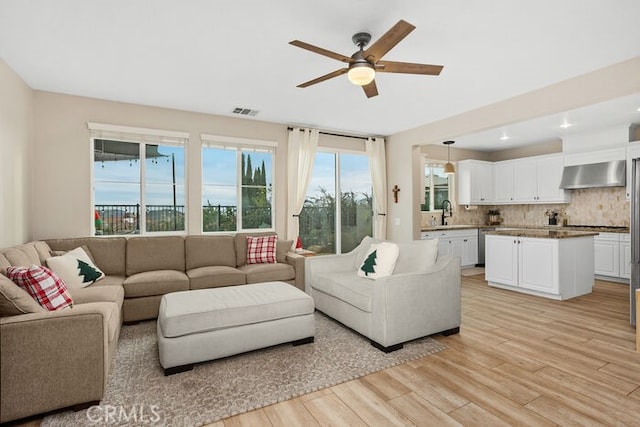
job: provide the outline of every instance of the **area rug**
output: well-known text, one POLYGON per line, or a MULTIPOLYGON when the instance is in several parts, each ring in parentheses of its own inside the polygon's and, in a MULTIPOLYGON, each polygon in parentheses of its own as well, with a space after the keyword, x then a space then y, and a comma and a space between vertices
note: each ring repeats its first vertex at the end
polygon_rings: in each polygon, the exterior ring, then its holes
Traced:
POLYGON ((427 337, 405 344, 403 349, 387 354, 374 348, 367 339, 316 311, 316 332, 315 343, 298 346, 282 345, 196 365, 194 370, 165 377, 159 364, 155 320, 122 327, 117 353, 105 396, 100 405, 78 412, 67 411, 48 416, 42 422, 42 426, 99 425, 138 425, 197 426, 279 402, 353 379, 445 349, 446 345, 427 337))

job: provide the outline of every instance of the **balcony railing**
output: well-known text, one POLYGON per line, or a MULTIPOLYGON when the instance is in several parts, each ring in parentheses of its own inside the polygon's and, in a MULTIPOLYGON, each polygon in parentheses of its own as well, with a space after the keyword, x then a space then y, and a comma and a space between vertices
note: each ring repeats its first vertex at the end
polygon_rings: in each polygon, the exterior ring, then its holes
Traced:
MULTIPOLYGON (((107 235, 140 234, 140 212, 141 208, 139 204, 131 205, 115 204, 113 205, 95 205, 95 210, 98 215, 95 222, 96 235, 107 235)), ((185 205, 147 205, 145 210, 146 224, 146 231, 154 232, 159 231, 185 231, 185 205)), ((233 205, 208 205, 203 207, 203 231, 207 232, 220 231, 237 231, 237 207, 233 205)), ((244 228, 272 228, 271 207, 243 207, 243 220, 244 228)))

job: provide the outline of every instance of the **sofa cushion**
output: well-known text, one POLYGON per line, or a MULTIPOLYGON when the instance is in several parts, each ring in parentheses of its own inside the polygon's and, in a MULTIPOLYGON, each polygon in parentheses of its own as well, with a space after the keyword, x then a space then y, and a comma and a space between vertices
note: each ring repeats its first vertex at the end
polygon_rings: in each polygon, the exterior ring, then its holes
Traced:
POLYGON ((145 272, 151 272, 159 270, 173 270, 185 272, 185 247, 184 238, 180 236, 169 236, 167 237, 136 237, 128 239, 126 250, 126 275, 131 276, 138 273, 145 272))
POLYGON ((186 265, 187 270, 208 266, 221 266, 236 267, 236 261, 235 248, 233 236, 229 235, 223 235, 219 236, 186 236, 185 241, 186 265))
POLYGON ((19 266, 28 267, 32 265, 41 265, 40 257, 34 245, 32 244, 26 244, 22 245, 11 247, 3 251, 3 254, 12 266, 19 266))
POLYGON ((71 288, 86 287, 99 280, 104 278, 105 274, 93 263, 89 256, 81 246, 63 255, 51 257, 46 260, 47 266, 63 279, 66 285, 71 288))
POLYGON ((192 269, 187 271, 187 275, 189 278, 190 289, 198 289, 211 288, 223 286, 241 285, 246 283, 246 277, 245 273, 233 267, 225 266, 208 266, 192 269))
POLYGON ((4 317, 28 313, 42 312, 44 310, 27 292, 5 276, 0 275, 0 317, 4 317))
POLYGON ((68 292, 64 282, 46 267, 33 264, 28 267, 14 266, 7 268, 7 276, 19 286, 22 288, 44 308, 50 311, 73 307, 73 303, 72 299, 68 292))
POLYGON ((237 268, 246 275, 246 284, 273 281, 289 281, 295 279, 295 271, 292 265, 280 263, 273 264, 248 264, 237 268))
POLYGON ((266 232, 240 233, 237 233, 234 237, 234 241, 236 256, 236 266, 241 266, 247 264, 247 236, 263 236, 276 235, 276 233, 272 231, 268 231, 266 232))
POLYGON ((126 272, 126 251, 127 239, 123 237, 86 237, 82 238, 50 239, 46 241, 49 245, 52 251, 68 251, 81 246, 86 245, 96 265, 107 275, 111 275, 124 276, 126 272))
POLYGON ((357 272, 358 277, 365 277, 375 279, 382 277, 390 276, 393 272, 399 253, 399 249, 397 244, 389 242, 381 242, 376 244, 371 244, 357 272))
POLYGON ((274 235, 270 236, 247 236, 247 264, 276 263, 276 256, 277 236, 274 235))
POLYGON ((430 271, 436 263, 438 252, 438 238, 434 239, 416 240, 415 241, 398 244, 399 248, 399 254, 395 269, 395 274, 413 272, 424 273, 430 271))
POLYGON ((276 248, 276 261, 279 263, 285 263, 287 262, 286 258, 288 253, 291 249, 293 244, 293 240, 278 240, 276 248))
POLYGON ((127 277, 121 276, 109 275, 91 285, 90 288, 104 287, 107 286, 123 287, 124 281, 127 277))
POLYGON ((371 312, 372 308, 372 298, 374 286, 376 286, 375 282, 365 278, 357 277, 355 269, 354 271, 332 272, 327 272, 316 276, 312 287, 317 290, 332 296, 361 310, 367 312, 371 312))
POLYGON ((122 307, 124 296, 124 291, 123 287, 109 286, 96 287, 93 286, 86 288, 69 289, 69 292, 73 299, 75 305, 97 302, 110 302, 115 303, 118 307, 122 307))
POLYGON ((187 276, 184 272, 172 270, 157 270, 134 274, 126 278, 123 283, 125 292, 125 297, 129 298, 134 297, 161 295, 172 292, 187 290, 189 289, 189 280, 187 276))

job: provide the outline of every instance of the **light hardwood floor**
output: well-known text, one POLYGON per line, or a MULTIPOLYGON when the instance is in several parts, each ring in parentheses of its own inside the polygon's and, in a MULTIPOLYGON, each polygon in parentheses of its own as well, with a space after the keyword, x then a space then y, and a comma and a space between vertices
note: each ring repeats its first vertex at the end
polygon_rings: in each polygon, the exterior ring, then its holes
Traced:
POLYGON ((246 426, 302 426, 465 425, 470 426, 537 425, 640 425, 640 353, 635 352, 635 329, 629 325, 628 286, 598 280, 592 294, 567 301, 555 301, 488 287, 482 276, 462 277, 462 323, 460 335, 436 338, 449 346, 447 350, 355 380, 284 402, 226 419, 211 425, 217 427, 246 426))
MULTIPOLYGON (((356 426, 415 425, 419 426, 460 425, 470 426, 543 425, 640 425, 640 353, 635 352, 635 330, 628 322, 628 286, 598 280, 592 294, 567 301, 555 301, 488 287, 482 275, 462 277, 462 323, 460 335, 436 338, 450 347, 439 353, 284 402, 226 419, 210 425, 215 427, 250 426, 356 426)), ((36 426, 41 423, 37 420, 23 425, 36 426)))

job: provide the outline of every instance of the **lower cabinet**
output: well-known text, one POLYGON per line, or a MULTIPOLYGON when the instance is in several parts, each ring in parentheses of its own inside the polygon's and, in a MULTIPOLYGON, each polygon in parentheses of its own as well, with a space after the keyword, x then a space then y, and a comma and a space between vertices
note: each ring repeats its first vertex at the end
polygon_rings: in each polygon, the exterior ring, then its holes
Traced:
POLYGON ((629 279, 631 275, 631 245, 629 233, 611 233, 603 232, 594 238, 595 263, 594 268, 595 274, 607 278, 618 278, 629 279))
POLYGON ((513 236, 487 235, 485 242, 485 277, 490 286, 505 288, 555 299, 566 299, 592 292, 594 278, 593 270, 594 250, 593 237, 581 237, 561 239, 521 237, 513 236))
POLYGON ((440 230, 422 233, 422 239, 429 239, 438 238, 439 255, 448 255, 460 257, 462 267, 473 266, 478 262, 478 229, 464 229, 462 230, 440 230))

